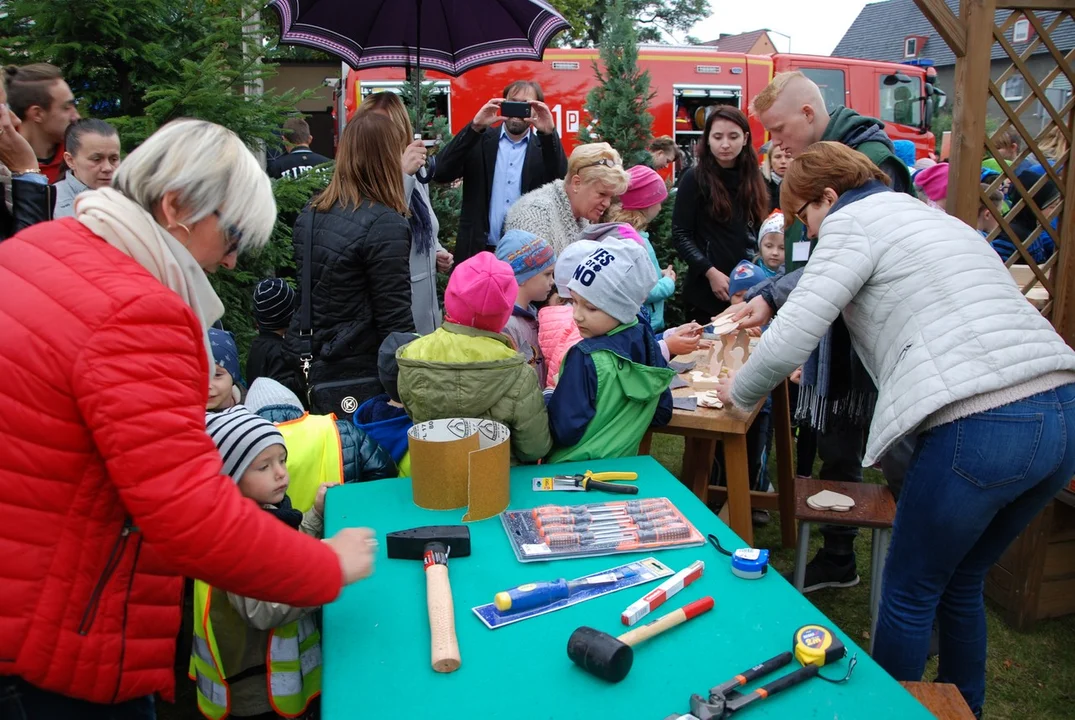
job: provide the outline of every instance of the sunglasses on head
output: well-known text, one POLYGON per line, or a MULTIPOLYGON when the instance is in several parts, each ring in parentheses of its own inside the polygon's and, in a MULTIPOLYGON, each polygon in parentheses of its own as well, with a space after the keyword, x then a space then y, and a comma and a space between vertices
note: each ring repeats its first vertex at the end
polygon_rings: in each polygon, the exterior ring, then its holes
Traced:
POLYGON ((618 166, 616 162, 608 158, 601 158, 589 164, 582 166, 580 170, 592 167, 601 166, 610 168, 614 168, 618 166))

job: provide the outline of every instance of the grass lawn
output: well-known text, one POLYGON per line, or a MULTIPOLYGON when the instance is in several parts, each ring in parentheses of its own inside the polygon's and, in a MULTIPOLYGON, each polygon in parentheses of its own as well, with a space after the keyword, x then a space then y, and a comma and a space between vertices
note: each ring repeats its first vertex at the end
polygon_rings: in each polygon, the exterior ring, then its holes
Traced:
MULTIPOLYGON (((987 601, 987 618, 989 643, 987 667, 987 693, 985 716, 990 720, 1014 720, 1075 718, 1075 615, 1038 622, 1031 633, 1019 633, 1008 627, 987 601)), ((870 625, 869 608, 870 532, 861 532, 856 542, 857 561, 861 582, 853 588, 820 590, 806 597, 847 634, 868 648, 870 625)), ((778 513, 774 513, 768 526, 754 528, 756 547, 770 549, 773 568, 778 571, 790 571, 794 564, 794 550, 781 548, 778 513)), ((682 438, 666 435, 654 435, 651 455, 674 475, 680 476, 683 447, 682 438)), ((879 472, 866 469, 866 481, 880 483, 884 480, 879 472)), ((821 537, 815 528, 812 536, 810 557, 821 542, 821 537)), ((925 680, 932 680, 936 672, 936 660, 927 665, 925 680)), ((776 478, 775 457, 770 472, 771 477, 776 478)))

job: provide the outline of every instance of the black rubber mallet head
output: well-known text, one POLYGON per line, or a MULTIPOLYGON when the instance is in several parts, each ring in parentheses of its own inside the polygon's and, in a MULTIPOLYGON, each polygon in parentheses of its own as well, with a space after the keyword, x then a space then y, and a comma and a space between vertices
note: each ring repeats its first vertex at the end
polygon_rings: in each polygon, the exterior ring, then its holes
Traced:
POLYGON ((574 631, 569 639, 567 651, 572 661, 591 674, 611 682, 619 682, 627 676, 633 663, 633 646, 640 643, 711 609, 714 603, 713 598, 708 596, 682 607, 646 624, 616 637, 589 627, 581 627, 574 631))

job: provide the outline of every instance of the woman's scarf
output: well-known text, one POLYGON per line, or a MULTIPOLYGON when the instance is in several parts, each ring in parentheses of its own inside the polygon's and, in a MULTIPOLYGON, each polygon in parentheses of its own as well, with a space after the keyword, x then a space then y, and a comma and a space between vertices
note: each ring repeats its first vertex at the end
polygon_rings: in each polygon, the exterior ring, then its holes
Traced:
POLYGON ((133 259, 165 286, 177 293, 201 321, 204 347, 208 361, 208 373, 211 380, 215 367, 207 330, 224 314, 224 307, 209 282, 204 272, 190 253, 177 239, 159 225, 150 213, 118 191, 110 187, 81 193, 75 201, 75 218, 90 230, 121 252, 133 259))
POLYGON ((285 495, 282 501, 276 505, 263 505, 264 509, 289 526, 295 529, 300 527, 303 517, 303 513, 293 507, 292 503, 289 497, 285 495))
POLYGON ((805 421, 818 432, 823 433, 838 427, 864 428, 870 425, 877 398, 876 388, 852 346, 848 329, 842 317, 838 316, 804 366, 800 384, 799 401, 795 416, 797 420, 805 421))
POLYGON ((412 241, 421 255, 425 256, 432 250, 434 243, 432 223, 428 206, 416 183, 411 195, 409 204, 410 210, 410 222, 412 241))

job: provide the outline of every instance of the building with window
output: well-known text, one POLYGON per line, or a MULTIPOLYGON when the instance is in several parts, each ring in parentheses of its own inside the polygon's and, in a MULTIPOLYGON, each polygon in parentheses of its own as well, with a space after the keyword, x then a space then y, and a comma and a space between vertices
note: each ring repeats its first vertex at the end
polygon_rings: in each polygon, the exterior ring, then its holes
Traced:
MULTIPOLYGON (((912 0, 887 0, 866 5, 833 51, 833 56, 895 62, 931 60, 937 72, 937 86, 948 94, 950 103, 954 96, 955 56, 912 0)), ((1039 41, 1026 65, 1028 72, 1039 85, 1052 74, 1054 78, 1042 88, 1053 106, 1060 110, 1072 95, 1072 89, 1063 73, 1056 74, 1057 63, 1044 44, 1039 41)), ((1037 33, 1027 18, 1021 16, 1008 30, 1006 38, 1016 51, 1022 53, 1035 40, 1037 33)), ((1001 84, 1002 95, 1009 104, 1016 106, 1033 93, 1027 81, 1018 71, 1001 84)), ((1075 48, 1075 23, 1068 16, 1050 37, 1063 55, 1075 48)), ((1047 126, 1052 118, 1042 110, 1041 102, 1033 101, 1024 111, 1020 119, 1032 130, 1039 130, 1047 126)), ((990 71, 995 82, 1011 64, 1000 43, 994 43, 990 71)), ((990 99, 988 115, 994 122, 1001 122, 1007 117, 997 103, 990 99)), ((1059 13, 1038 11, 1036 15, 1045 27, 1049 27, 1059 13)), ((948 7, 958 16, 960 0, 945 0, 948 7)), ((997 24, 1003 23, 1008 18, 1010 11, 997 11, 997 24)), ((921 104, 912 100, 916 112, 921 112, 921 104)), ((906 98, 893 98, 891 102, 907 102, 906 98)))

